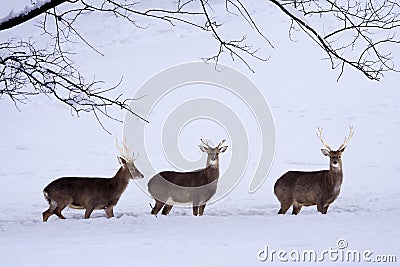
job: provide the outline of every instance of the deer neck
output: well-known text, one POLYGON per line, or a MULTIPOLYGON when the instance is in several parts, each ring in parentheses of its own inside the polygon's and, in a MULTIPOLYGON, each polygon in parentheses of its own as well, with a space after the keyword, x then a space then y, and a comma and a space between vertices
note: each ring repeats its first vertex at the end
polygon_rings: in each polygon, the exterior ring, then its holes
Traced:
POLYGON ((341 185, 343 180, 343 175, 342 166, 340 163, 339 168, 331 166, 327 176, 328 182, 329 184, 334 186, 341 185))
POLYGON ((117 191, 122 193, 126 188, 129 182, 130 176, 130 174, 128 168, 125 168, 121 166, 120 168, 112 179, 112 183, 116 190, 117 191))
POLYGON ((219 177, 219 165, 217 160, 216 163, 210 163, 208 160, 207 165, 207 166, 204 170, 208 179, 208 183, 212 182, 218 179, 219 177))

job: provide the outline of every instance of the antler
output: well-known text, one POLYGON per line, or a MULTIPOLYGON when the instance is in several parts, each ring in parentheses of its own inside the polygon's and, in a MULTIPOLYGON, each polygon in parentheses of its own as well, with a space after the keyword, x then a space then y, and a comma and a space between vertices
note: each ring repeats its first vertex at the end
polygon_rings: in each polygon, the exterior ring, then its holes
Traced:
POLYGON ((217 148, 221 148, 220 147, 226 140, 225 139, 223 140, 218 144, 217 148))
POLYGON ((317 133, 317 136, 325 147, 330 151, 332 151, 331 147, 323 140, 322 133, 323 128, 319 128, 318 126, 319 134, 319 136, 317 133))
MULTIPOLYGON (((207 147, 210 148, 210 145, 202 139, 201 138, 201 142, 207 147)), ((221 141, 216 147, 216 148, 220 148, 220 147, 226 140, 225 139, 221 141)))
POLYGON ((207 147, 210 147, 207 142, 206 142, 202 139, 200 139, 203 144, 207 147))
POLYGON ((349 135, 346 139, 346 136, 345 139, 342 145, 340 146, 338 150, 340 150, 346 147, 349 141, 352 137, 354 133, 353 128, 353 126, 350 126, 350 130, 349 135))
POLYGON ((122 146, 122 149, 118 144, 118 138, 116 138, 116 143, 117 149, 118 149, 121 156, 127 160, 133 161, 134 159, 134 154, 133 152, 131 156, 130 154, 130 151, 126 143, 127 143, 125 138, 123 142, 121 142, 122 146))

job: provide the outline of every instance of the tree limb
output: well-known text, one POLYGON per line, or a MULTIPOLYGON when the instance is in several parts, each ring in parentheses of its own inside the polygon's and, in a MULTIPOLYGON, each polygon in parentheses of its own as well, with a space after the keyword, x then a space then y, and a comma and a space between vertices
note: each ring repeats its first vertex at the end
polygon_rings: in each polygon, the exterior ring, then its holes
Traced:
POLYGON ((18 14, 7 17, 0 21, 0 31, 6 30, 29 21, 34 18, 43 14, 47 11, 56 7, 60 5, 65 2, 68 2, 68 0, 49 0, 48 2, 44 2, 43 4, 31 9, 28 11, 22 11, 18 14))

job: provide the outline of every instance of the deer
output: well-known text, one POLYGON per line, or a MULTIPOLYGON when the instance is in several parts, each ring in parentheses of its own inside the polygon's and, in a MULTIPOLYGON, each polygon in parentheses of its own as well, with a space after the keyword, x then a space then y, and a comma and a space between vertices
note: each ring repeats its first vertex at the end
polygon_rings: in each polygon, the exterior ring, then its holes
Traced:
POLYGON ((321 149, 323 155, 329 157, 330 161, 330 166, 329 170, 310 171, 289 171, 282 175, 276 182, 274 186, 274 192, 280 203, 281 207, 278 214, 285 214, 289 208, 293 205, 292 215, 297 215, 303 206, 310 206, 317 205, 317 211, 323 214, 327 213, 330 204, 332 204, 339 195, 343 179, 343 169, 341 156, 354 133, 353 129, 351 126, 348 138, 346 136, 344 141, 337 150, 333 150, 323 139, 323 129, 318 128, 319 132, 317 136, 323 144, 325 148, 321 149))
POLYGON ((61 219, 66 219, 61 213, 66 206, 75 209, 85 209, 84 219, 89 219, 93 210, 105 210, 107 218, 114 217, 113 208, 118 202, 122 194, 127 187, 130 179, 140 179, 145 176, 135 167, 134 153, 130 154, 129 150, 126 145, 126 141, 122 143, 122 147, 119 147, 117 140, 117 147, 120 153, 117 158, 121 166, 117 172, 112 178, 84 177, 65 177, 59 178, 53 181, 44 188, 43 193, 45 198, 49 204, 49 208, 43 212, 43 223, 47 221, 51 215, 55 214, 61 219))
POLYGON ((219 175, 219 154, 223 153, 227 150, 228 146, 222 146, 225 140, 222 140, 216 147, 212 147, 202 139, 201 140, 202 145, 199 145, 200 150, 205 153, 207 153, 207 158, 206 167, 202 169, 187 172, 165 171, 158 173, 149 180, 148 185, 148 190, 155 201, 154 207, 152 207, 151 214, 156 216, 163 207, 162 215, 168 215, 175 203, 188 204, 192 204, 193 214, 195 216, 202 216, 204 212, 207 202, 213 197, 216 192, 219 175))

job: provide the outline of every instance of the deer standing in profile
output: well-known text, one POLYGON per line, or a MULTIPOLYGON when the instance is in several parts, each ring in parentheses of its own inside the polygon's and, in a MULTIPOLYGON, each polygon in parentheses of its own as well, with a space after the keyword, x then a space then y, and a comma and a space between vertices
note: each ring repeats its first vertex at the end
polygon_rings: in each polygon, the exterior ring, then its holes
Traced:
POLYGON ((135 167, 133 154, 131 156, 125 142, 122 143, 123 147, 119 147, 117 141, 117 147, 121 156, 118 156, 118 160, 121 166, 115 175, 111 178, 65 177, 60 178, 52 182, 44 188, 43 193, 50 206, 43 214, 43 221, 46 222, 51 215, 55 214, 61 219, 66 219, 61 213, 64 208, 68 206, 75 209, 85 209, 84 219, 88 219, 94 210, 104 209, 107 217, 108 218, 114 217, 113 208, 117 203, 128 184, 130 179, 136 179, 143 178, 143 174, 135 167))
POLYGON ((156 215, 163 207, 162 214, 167 216, 175 203, 187 204, 186 203, 192 204, 194 216, 203 215, 206 204, 216 192, 219 175, 219 154, 225 152, 228 146, 222 146, 225 140, 221 141, 216 147, 212 147, 201 139, 203 145, 199 145, 200 150, 208 154, 206 168, 189 172, 164 171, 157 174, 150 179, 148 183, 148 190, 156 202, 154 207, 152 209, 151 214, 156 215))
POLYGON ((322 133, 322 129, 319 128, 319 133, 318 137, 326 149, 321 149, 322 153, 330 158, 330 170, 310 171, 291 171, 287 172, 278 179, 274 187, 274 191, 281 205, 281 207, 278 214, 285 214, 292 204, 293 208, 292 214, 297 215, 303 206, 308 206, 317 205, 317 210, 323 214, 326 214, 330 204, 336 199, 339 194, 343 178, 342 161, 341 156, 354 132, 351 126, 349 136, 348 136, 337 150, 332 150, 330 146, 323 140, 322 133))

